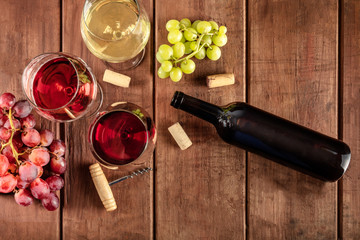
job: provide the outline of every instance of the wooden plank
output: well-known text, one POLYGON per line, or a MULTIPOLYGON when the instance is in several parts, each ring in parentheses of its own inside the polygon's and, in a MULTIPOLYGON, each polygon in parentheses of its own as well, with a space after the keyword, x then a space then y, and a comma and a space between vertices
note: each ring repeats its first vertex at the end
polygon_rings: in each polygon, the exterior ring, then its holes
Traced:
MULTIPOLYGON (((251 0, 248 6, 249 32, 249 103, 260 108, 337 138, 337 62, 337 31, 338 9, 337 1, 317 0, 295 1, 279 1, 275 0, 259 1, 251 0)), ((260 157, 254 154, 249 154, 248 161, 248 199, 249 239, 286 239, 337 239, 337 183, 325 183, 260 157)))
MULTIPOLYGON (((24 69, 28 62, 34 57, 44 52, 55 52, 60 50, 60 3, 56 0, 27 0, 25 1, 0 1, 0 8, 3 12, 0 16, 0 93, 7 92, 11 92, 19 99, 26 99, 21 88, 21 76, 24 69)), ((1 194, 0 199, 1 210, 0 225, 1 239, 26 239, 30 238, 43 239, 60 239, 60 210, 49 212, 43 208, 40 201, 35 200, 33 204, 27 207, 20 206, 15 203, 13 193, 9 194, 1 194)), ((46 120, 42 119, 36 114, 37 124, 36 129, 47 128, 56 131, 56 125, 46 120)))
POLYGON ((360 182, 360 165, 359 161, 360 155, 360 80, 359 76, 360 72, 359 68, 360 60, 360 27, 359 23, 360 15, 360 2, 353 0, 346 0, 342 2, 341 12, 342 18, 341 48, 342 68, 343 104, 343 140, 349 144, 351 150, 352 158, 347 174, 344 177, 342 187, 343 191, 342 200, 342 214, 340 217, 340 223, 342 223, 342 239, 360 239, 360 192, 359 188, 360 182))
MULTIPOLYGON (((118 210, 111 212, 106 212, 96 192, 90 176, 88 166, 96 161, 91 155, 87 140, 87 132, 91 119, 84 119, 66 125, 66 137, 69 148, 69 166, 64 195, 65 200, 63 212, 63 239, 151 239, 153 234, 153 186, 152 173, 132 180, 127 180, 111 187, 118 206, 118 210)), ((130 87, 126 89, 102 82, 105 65, 88 51, 82 40, 80 32, 80 18, 84 1, 63 0, 63 50, 79 56, 91 67, 104 92, 104 108, 113 102, 122 101, 129 101, 144 107, 151 115, 153 111, 153 97, 152 93, 153 87, 153 79, 151 70, 152 46, 152 35, 146 48, 147 53, 143 62, 136 69, 122 73, 131 77, 132 81, 130 87)), ((128 169, 122 168, 118 171, 102 169, 109 180, 125 175, 130 171, 139 169, 138 165, 131 164, 128 169)), ((142 1, 152 22, 152 1, 142 1)), ((147 159, 144 165, 152 167, 153 163, 152 159, 147 159)))
MULTIPOLYGON (((187 18, 193 21, 198 19, 205 20, 213 20, 228 27, 228 44, 222 48, 222 57, 216 62, 208 60, 195 60, 196 66, 195 72, 186 76, 177 84, 168 79, 162 79, 156 78, 155 90, 156 94, 156 121, 159 131, 156 153, 156 207, 155 211, 156 221, 156 239, 245 239, 246 228, 245 223, 245 152, 223 142, 217 134, 215 128, 208 123, 182 111, 170 107, 170 102, 175 91, 178 90, 193 96, 218 105, 222 105, 235 101, 245 101, 245 1, 228 1, 224 2, 212 0, 204 1, 197 1, 185 0, 180 3, 174 0, 156 1, 155 11, 156 17, 156 35, 155 44, 157 48, 162 44, 167 43, 167 33, 165 26, 167 20, 187 18), (179 121, 193 143, 191 147, 182 152, 166 128, 179 121), (235 73, 236 85, 210 89, 206 85, 206 76, 231 72, 235 73)), ((156 73, 159 66, 156 62, 154 72, 156 73)))

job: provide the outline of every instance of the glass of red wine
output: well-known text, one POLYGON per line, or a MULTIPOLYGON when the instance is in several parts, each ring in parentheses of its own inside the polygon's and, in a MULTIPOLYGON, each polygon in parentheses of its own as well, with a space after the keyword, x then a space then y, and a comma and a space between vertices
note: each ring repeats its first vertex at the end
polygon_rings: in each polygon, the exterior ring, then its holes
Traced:
POLYGON ((101 88, 97 83, 96 79, 88 65, 80 58, 67 53, 44 53, 32 59, 25 69, 22 76, 22 87, 27 99, 33 106, 40 115, 50 120, 61 122, 70 122, 85 116, 90 116, 96 113, 101 107, 103 98, 101 88))
POLYGON ((118 102, 112 104, 105 110, 98 113, 95 119, 90 126, 88 138, 93 155, 101 164, 110 169, 116 169, 120 166, 127 165, 135 161, 137 165, 143 164, 146 160, 150 158, 155 146, 156 140, 156 129, 152 120, 148 113, 142 108, 132 103, 126 102, 118 102))

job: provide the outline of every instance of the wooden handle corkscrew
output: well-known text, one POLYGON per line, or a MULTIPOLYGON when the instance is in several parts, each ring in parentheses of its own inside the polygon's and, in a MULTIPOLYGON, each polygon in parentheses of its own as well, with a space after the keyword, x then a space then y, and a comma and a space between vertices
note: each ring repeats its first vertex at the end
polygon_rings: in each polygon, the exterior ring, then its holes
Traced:
POLYGON ((108 181, 103 172, 99 164, 95 162, 95 164, 90 165, 89 169, 93 181, 99 196, 107 212, 108 211, 112 211, 116 209, 117 207, 112 191, 109 185, 108 181))

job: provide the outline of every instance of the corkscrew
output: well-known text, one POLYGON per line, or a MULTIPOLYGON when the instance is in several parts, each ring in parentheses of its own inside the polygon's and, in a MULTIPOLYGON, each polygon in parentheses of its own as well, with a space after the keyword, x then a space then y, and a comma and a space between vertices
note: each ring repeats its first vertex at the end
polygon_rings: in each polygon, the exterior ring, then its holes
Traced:
POLYGON ((99 196, 104 206, 107 211, 112 211, 116 209, 117 207, 116 202, 115 200, 111 189, 110 186, 127 179, 136 177, 137 176, 142 175, 148 172, 154 170, 150 167, 147 167, 143 169, 134 172, 130 174, 117 179, 109 183, 100 166, 98 163, 96 163, 89 166, 90 173, 95 186, 99 196))
POLYGON ((117 183, 127 179, 137 177, 135 176, 141 175, 148 172, 154 170, 150 167, 147 167, 147 168, 139 170, 134 172, 129 175, 119 178, 109 183, 110 186, 117 183))

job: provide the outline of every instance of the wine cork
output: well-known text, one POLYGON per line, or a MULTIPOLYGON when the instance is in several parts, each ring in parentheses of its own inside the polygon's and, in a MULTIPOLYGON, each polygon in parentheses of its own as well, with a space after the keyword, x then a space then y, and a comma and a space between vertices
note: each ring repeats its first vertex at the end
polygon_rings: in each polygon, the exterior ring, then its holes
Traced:
POLYGON ((107 82, 121 87, 128 88, 130 84, 131 78, 125 75, 106 69, 104 73, 103 80, 105 82, 107 82))
POLYGON ((207 85, 209 88, 213 88, 218 87, 230 85, 234 84, 235 82, 234 74, 230 73, 226 74, 220 74, 207 76, 207 85))
POLYGON ((190 147, 192 144, 191 140, 189 138, 186 133, 181 126, 179 122, 177 122, 168 128, 169 131, 182 151, 190 147))
POLYGON ((117 207, 112 191, 106 178, 99 164, 97 163, 96 163, 89 166, 90 173, 95 186, 99 196, 107 212, 108 211, 112 211, 116 209, 117 207))

